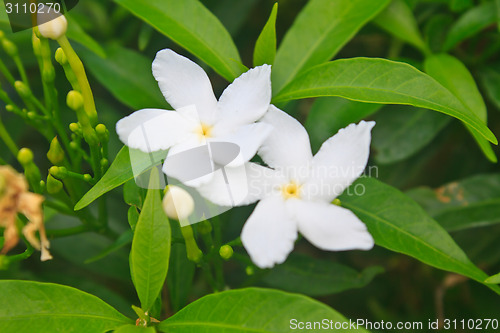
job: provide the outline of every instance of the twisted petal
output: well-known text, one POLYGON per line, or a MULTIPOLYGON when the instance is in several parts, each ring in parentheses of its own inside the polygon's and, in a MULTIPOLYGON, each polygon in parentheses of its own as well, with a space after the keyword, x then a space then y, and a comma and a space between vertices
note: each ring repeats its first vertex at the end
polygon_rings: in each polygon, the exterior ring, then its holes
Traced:
POLYGON ((253 262, 260 268, 270 268, 277 264, 283 263, 293 248, 297 235, 297 228, 296 224, 287 213, 284 201, 279 196, 271 196, 260 201, 242 229, 241 239, 243 244, 250 256, 253 262))
POLYGON ((304 187, 304 192, 309 200, 317 200, 330 202, 339 195, 361 175, 366 166, 369 157, 371 137, 371 130, 376 123, 372 121, 368 122, 362 121, 357 125, 353 124, 341 130, 335 135, 323 143, 320 149, 313 159, 311 177, 304 187))
POLYGON ((158 52, 152 66, 153 74, 157 81, 164 96, 169 104, 176 109, 192 105, 196 105, 201 121, 212 124, 217 105, 217 101, 214 95, 210 81, 204 70, 198 65, 187 58, 180 55, 169 49, 165 49, 158 52))
POLYGON ((121 141, 130 148, 139 149, 144 152, 149 152, 168 149, 173 145, 186 139, 190 134, 192 124, 176 112, 157 109, 144 109, 135 112, 130 115, 119 120, 116 125, 116 131, 121 141))
POLYGON ((271 98, 271 82, 270 80, 271 66, 267 65, 264 65, 251 69, 237 78, 225 89, 218 102, 218 109, 216 129, 220 127, 230 128, 236 126, 253 123, 264 115, 268 109, 271 98))
MULTIPOLYGON (((220 136, 211 141, 214 142, 224 142, 233 143, 239 147, 240 157, 242 158, 236 158, 230 163, 227 165, 232 167, 241 165, 253 158, 260 146, 271 133, 274 127, 264 123, 254 123, 238 127, 233 133, 220 136)), ((217 155, 214 155, 214 161, 220 163, 222 162, 217 160, 217 155)))
POLYGON ((349 210, 335 205, 319 202, 310 202, 302 200, 289 200, 286 207, 293 212, 298 224, 298 230, 307 240, 317 247, 323 250, 336 251, 350 250, 355 249, 368 250, 372 248, 374 244, 374 240, 363 222, 361 222, 357 216, 349 210))
POLYGON ((266 115, 262 118, 260 122, 271 125, 274 129, 258 151, 259 156, 261 156, 265 163, 274 168, 288 168, 296 166, 306 166, 312 160, 312 154, 310 144, 309 137, 304 127, 294 118, 272 105, 271 105, 266 115))

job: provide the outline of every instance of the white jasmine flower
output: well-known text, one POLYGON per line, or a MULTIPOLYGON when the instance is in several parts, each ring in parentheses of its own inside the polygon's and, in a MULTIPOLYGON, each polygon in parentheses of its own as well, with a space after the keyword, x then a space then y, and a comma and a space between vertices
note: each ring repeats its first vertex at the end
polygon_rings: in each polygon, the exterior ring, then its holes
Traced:
MULTIPOLYGON (((243 203, 246 204, 260 200, 255 209, 244 226, 241 236, 242 242, 254 263, 261 268, 269 268, 284 262, 293 248, 299 231, 311 243, 322 250, 337 251, 356 249, 368 250, 373 247, 374 241, 363 222, 351 211, 330 203, 339 195, 355 180, 361 175, 367 163, 371 138, 371 130, 375 123, 362 121, 357 125, 351 124, 326 141, 316 155, 312 155, 308 134, 302 125, 292 117, 272 105, 260 122, 272 125, 275 128, 259 150, 259 155, 271 169, 252 163, 245 164, 247 179, 240 179, 239 182, 248 182, 249 193, 243 203)), ((215 177, 211 182, 200 188, 200 192, 209 199, 223 206, 228 199, 223 190, 223 182, 215 177)), ((238 187, 238 183, 231 186, 238 187)))
MULTIPOLYGON (((195 63, 171 50, 167 49, 159 51, 152 65, 153 74, 158 82, 161 90, 167 101, 176 111, 171 111, 156 109, 145 109, 137 111, 117 122, 116 129, 122 142, 131 148, 139 149, 144 152, 149 152, 169 149, 168 156, 164 164, 163 172, 174 177, 199 163, 203 163, 198 154, 193 160, 169 167, 169 159, 176 154, 202 146, 207 147, 206 144, 219 142, 234 143, 240 149, 238 158, 227 161, 227 157, 214 155, 212 164, 218 163, 232 167, 241 165, 252 158, 261 144, 273 128, 266 123, 255 123, 268 109, 271 97, 270 66, 265 65, 254 68, 243 74, 225 89, 218 101, 214 95, 210 81, 203 69, 195 63)), ((211 179, 213 172, 207 172, 208 176, 190 180, 184 183, 195 187, 211 179)))
POLYGON ((52 39, 56 40, 66 34, 68 22, 64 15, 52 11, 51 13, 41 12, 37 14, 37 19, 39 23, 38 28, 40 33, 43 37, 52 39))

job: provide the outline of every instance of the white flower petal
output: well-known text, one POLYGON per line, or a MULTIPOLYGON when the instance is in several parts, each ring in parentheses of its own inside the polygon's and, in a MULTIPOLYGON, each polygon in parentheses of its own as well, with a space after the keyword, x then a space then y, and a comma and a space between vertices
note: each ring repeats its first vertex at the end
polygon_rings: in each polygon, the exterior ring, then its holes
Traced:
POLYGON ((168 180, 170 177, 174 178, 187 186, 196 187, 208 182, 213 178, 214 165, 208 149, 208 145, 204 144, 201 144, 197 136, 194 135, 183 142, 172 147, 169 151, 163 165, 163 171, 167 176, 168 184, 169 183, 176 183, 168 180))
MULTIPOLYGON (((271 134, 273 127, 264 123, 254 123, 238 127, 233 133, 214 138, 211 142, 226 142, 233 143, 238 146, 241 158, 234 159, 228 166, 234 167, 235 166, 241 165, 254 157, 260 147, 267 137, 271 134)), ((215 162, 221 163, 223 162, 217 160, 217 154, 213 154, 215 162)))
POLYGON ((190 134, 189 132, 192 125, 184 118, 174 111, 170 111, 157 109, 145 109, 134 112, 130 115, 119 120, 116 125, 116 131, 121 141, 130 148, 139 149, 144 152, 149 152, 168 149, 173 145, 186 139, 190 134))
POLYGON ((353 213, 350 210, 331 204, 319 202, 310 202, 302 200, 287 200, 287 208, 292 210, 297 220, 299 232, 310 242, 317 247, 323 250, 336 251, 350 250, 355 249, 368 250, 372 248, 374 244, 374 240, 363 222, 353 213))
POLYGON ((362 121, 358 125, 352 124, 341 130, 335 135, 323 143, 320 149, 313 159, 311 177, 308 182, 304 185, 304 191, 308 200, 318 200, 330 202, 339 195, 355 180, 361 175, 366 166, 370 152, 371 130, 376 123, 372 121, 368 122, 362 121))
POLYGON ((260 122, 271 125, 274 129, 258 151, 259 156, 261 156, 265 163, 274 168, 289 168, 295 166, 306 166, 312 159, 312 154, 310 144, 309 137, 304 127, 294 118, 272 105, 260 122))
POLYGON ((242 229, 241 239, 243 244, 250 256, 253 262, 260 268, 271 268, 276 264, 280 264, 284 262, 289 254, 293 249, 295 241, 297 237, 297 227, 295 222, 289 217, 283 200, 277 196, 271 196, 260 201, 242 229))
POLYGON ((216 130, 218 126, 229 127, 253 123, 264 115, 268 109, 271 98, 271 82, 270 80, 271 66, 267 65, 264 65, 251 69, 237 78, 226 88, 221 96, 217 105, 218 109, 216 130))
POLYGON ((254 163, 245 163, 245 165, 234 167, 227 167, 216 171, 211 181, 197 188, 200 194, 215 204, 230 207, 248 205, 253 203, 271 194, 278 184, 282 183, 283 180, 276 171, 267 168, 254 163))
POLYGON ((180 55, 169 49, 165 49, 158 52, 152 66, 153 74, 159 84, 161 90, 167 101, 172 107, 176 109, 192 105, 195 105, 199 114, 201 121, 212 124, 217 106, 217 101, 214 95, 211 83, 205 71, 198 65, 187 58, 180 55))

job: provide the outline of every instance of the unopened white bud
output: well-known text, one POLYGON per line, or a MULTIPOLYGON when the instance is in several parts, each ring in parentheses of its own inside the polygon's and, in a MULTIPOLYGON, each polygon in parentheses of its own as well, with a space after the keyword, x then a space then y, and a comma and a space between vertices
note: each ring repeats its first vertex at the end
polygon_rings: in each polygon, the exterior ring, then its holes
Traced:
POLYGON ((163 208, 167 216, 174 219, 181 221, 186 219, 193 213, 194 207, 194 201, 191 195, 187 191, 180 187, 174 186, 168 186, 168 189, 163 199, 163 208))
POLYGON ((37 19, 39 23, 38 28, 40 33, 43 37, 52 39, 56 40, 65 35, 67 28, 67 21, 64 15, 59 14, 45 13, 38 13, 37 19))

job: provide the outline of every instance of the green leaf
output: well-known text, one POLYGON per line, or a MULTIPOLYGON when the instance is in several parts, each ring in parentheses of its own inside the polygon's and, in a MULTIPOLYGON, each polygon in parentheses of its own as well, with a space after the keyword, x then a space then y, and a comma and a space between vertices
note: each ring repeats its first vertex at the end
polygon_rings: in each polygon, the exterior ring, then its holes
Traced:
POLYGON ((305 123, 305 127, 309 134, 312 147, 314 151, 318 150, 324 141, 335 134, 341 129, 352 123, 357 123, 361 120, 378 111, 383 106, 379 104, 364 103, 353 101, 338 97, 325 97, 316 99, 312 106, 305 123))
POLYGON ((450 231, 454 231, 495 224, 500 223, 500 174, 490 174, 488 175, 478 175, 456 182, 449 183, 434 190, 426 187, 416 188, 407 192, 408 195, 427 211, 432 217, 438 221, 443 228, 450 231))
POLYGON ((103 59, 90 52, 84 52, 83 55, 86 66, 90 72, 102 85, 108 89, 115 98, 124 104, 135 110, 146 108, 168 108, 168 104, 160 91, 157 83, 152 74, 152 60, 132 50, 124 48, 118 45, 114 45, 106 48, 107 58, 103 59))
MULTIPOLYGON (((435 221, 413 200, 396 189, 373 178, 361 178, 352 185, 364 190, 364 195, 341 195, 342 206, 354 212, 367 226, 374 239, 376 244, 390 250, 411 256, 430 266, 464 275, 481 283, 487 278, 486 274, 474 265, 446 231, 435 221)), ((494 291, 500 294, 500 288, 489 286, 494 291)))
POLYGON ((421 51, 426 54, 430 52, 427 46, 423 40, 419 30, 417 22, 410 8, 404 0, 392 0, 391 4, 384 9, 374 20, 377 25, 398 38, 414 46, 421 51))
POLYGON ((132 231, 135 231, 135 228, 137 224, 139 218, 139 214, 138 210, 136 206, 131 206, 128 211, 127 214, 127 218, 132 231))
POLYGON ((495 3, 492 0, 481 4, 465 12, 451 27, 443 46, 443 51, 448 51, 454 47, 455 45, 464 40, 473 36, 485 28, 494 23, 498 20, 495 3))
POLYGON ((73 40, 79 43, 96 54, 102 58, 106 58, 106 53, 99 43, 98 43, 90 36, 84 31, 77 21, 73 19, 70 15, 65 15, 68 21, 68 26, 66 34, 68 38, 73 40))
MULTIPOLYGON (((457 99, 481 120, 486 124, 487 122, 487 110, 483 99, 472 76, 464 64, 459 60, 451 55, 443 54, 430 56, 426 59, 424 64, 426 72, 454 94, 457 99)), ((487 158, 492 162, 496 163, 497 159, 490 145, 484 138, 479 136, 467 124, 466 127, 471 133, 487 158)))
MULTIPOLYGON (((293 328, 292 323, 294 318, 299 322, 308 322, 321 321, 326 318, 332 321, 334 326, 336 322, 348 322, 348 320, 336 311, 322 303, 302 295, 288 293, 271 289, 249 288, 248 289, 232 290, 206 296, 192 303, 178 313, 159 324, 158 329, 163 332, 170 333, 197 332, 212 333, 247 333, 251 332, 258 333, 273 333, 290 332, 293 328)), ((347 328, 341 332, 368 332, 362 328, 356 329, 350 329, 347 323, 347 328)), ((308 332, 314 332, 310 328, 308 332)))
POLYGON ((118 237, 114 243, 97 255, 94 256, 90 258, 85 261, 85 265, 99 260, 120 249, 126 245, 130 244, 131 243, 133 238, 133 234, 132 230, 127 230, 118 237))
POLYGON ((430 110, 406 106, 387 106, 376 115, 375 119, 377 123, 372 132, 372 146, 376 151, 375 160, 381 164, 388 164, 397 162, 407 158, 418 152, 432 141, 437 135, 449 122, 451 118, 439 113, 434 112, 430 110))
POLYGON ((220 22, 199 0, 185 0, 181 1, 175 0, 149 1, 123 0, 114 0, 119 4, 187 50, 206 63, 227 80, 232 81, 242 73, 240 65, 241 61, 238 51, 228 32, 220 22))
POLYGON ((153 167, 155 165, 161 163, 162 158, 166 157, 166 151, 160 151, 149 154, 143 153, 138 150, 129 151, 128 147, 124 146, 118 153, 108 170, 98 183, 91 188, 79 201, 75 206, 74 210, 79 210, 85 207, 104 194, 121 185, 153 167), (132 165, 132 159, 135 164, 132 165), (129 155, 132 154, 133 158, 129 155))
POLYGON ((488 140, 496 144, 498 142, 494 135, 480 119, 463 105, 454 95, 429 76, 419 71, 415 68, 405 63, 396 62, 384 59, 370 58, 353 58, 338 60, 314 67, 298 77, 286 87, 273 99, 274 103, 296 99, 323 96, 338 96, 357 101, 373 103, 411 105, 435 110, 449 115, 461 120, 472 127, 488 140))
POLYGON ((159 174, 157 169, 153 168, 151 172, 149 189, 137 225, 135 229, 130 256, 130 266, 132 279, 140 300, 143 311, 149 311, 160 293, 166 278, 169 264, 171 241, 171 232, 169 220, 163 210, 160 192, 157 188, 159 183, 159 174))
POLYGON ((275 27, 278 8, 278 2, 276 2, 273 7, 269 18, 258 38, 255 46, 253 58, 254 67, 266 64, 273 65, 276 53, 276 27, 275 27))
POLYGON ((498 110, 500 110, 500 89, 497 88, 500 87, 500 63, 495 63, 497 64, 489 65, 479 71, 479 77, 485 92, 491 102, 495 105, 498 110))
POLYGON ((146 189, 140 187, 136 184, 134 180, 129 180, 124 184, 123 191, 123 195, 125 203, 129 205, 133 205, 140 209, 142 208, 145 197, 147 192, 146 189))
POLYGON ((94 296, 73 288, 61 285, 28 281, 19 281, 1 280, 0 285, 0 325, 3 332, 31 333, 35 331, 41 333, 66 332, 104 332, 126 324, 131 321, 100 299, 94 296))
POLYGON ((141 52, 144 51, 149 44, 153 35, 154 29, 149 25, 145 23, 143 23, 140 29, 138 39, 138 47, 141 52))
POLYGON ((117 333, 142 333, 140 332, 147 333, 154 333, 157 331, 152 327, 147 327, 132 325, 130 324, 120 327, 112 332, 117 333))
POLYGON ((273 94, 277 93, 298 75, 302 71, 311 67, 332 59, 343 46, 369 21, 374 17, 388 4, 390 0, 339 0, 335 1, 327 0, 311 0, 304 8, 286 34, 277 52, 272 74, 273 94))
POLYGON ((497 274, 492 276, 485 280, 486 283, 491 284, 500 284, 500 273, 497 274))
POLYGON ((384 271, 383 267, 377 266, 368 267, 361 272, 359 272, 347 266, 334 262, 319 259, 297 254, 291 254, 284 263, 273 268, 262 280, 265 285, 269 287, 291 292, 301 293, 310 296, 323 296, 341 292, 346 290, 363 287, 370 283, 374 277, 384 271))

